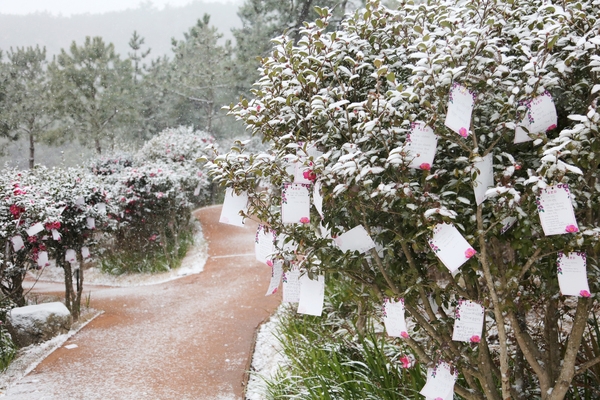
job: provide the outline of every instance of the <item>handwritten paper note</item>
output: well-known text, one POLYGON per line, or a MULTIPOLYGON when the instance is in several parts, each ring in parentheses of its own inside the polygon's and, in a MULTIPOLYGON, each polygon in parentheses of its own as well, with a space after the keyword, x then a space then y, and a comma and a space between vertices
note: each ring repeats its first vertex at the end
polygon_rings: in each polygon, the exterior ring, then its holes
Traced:
POLYGON ((256 260, 263 263, 266 263, 272 259, 272 256, 275 251, 275 232, 272 230, 267 231, 267 230, 263 225, 259 225, 256 233, 255 240, 255 252, 256 260))
POLYGON ((477 253, 454 226, 449 224, 444 223, 434 226, 433 235, 429 241, 429 245, 436 255, 449 270, 452 274, 463 264, 477 253))
POLYGON ((429 368, 427 372, 427 380, 425 386, 421 389, 420 394, 429 398, 435 398, 433 399, 441 398, 445 399, 453 393, 454 385, 457 378, 457 374, 451 372, 451 368, 450 365, 444 362, 440 362, 435 368, 429 368))
POLYGON ((280 284, 283 274, 283 261, 279 260, 274 262, 271 268, 272 268, 270 283, 265 296, 268 296, 276 293, 280 284))
POLYGON ((15 236, 11 238, 11 241, 13 245, 13 248, 15 252, 19 251, 25 247, 24 242, 21 236, 15 236))
POLYGON ((300 277, 300 289, 299 302, 297 311, 298 313, 316 316, 321 316, 323 307, 325 283, 324 276, 320 275, 314 280, 309 278, 308 273, 300 277))
POLYGON ((545 235, 547 236, 561 234, 578 232, 579 230, 571 201, 568 185, 564 184, 559 184, 540 190, 539 194, 536 198, 536 203, 541 224, 545 235))
POLYGON ((504 234, 507 231, 517 222, 517 218, 516 217, 508 216, 510 217, 506 217, 501 221, 502 227, 500 233, 500 234, 504 234))
POLYGON ((85 247, 82 247, 81 251, 83 259, 86 259, 90 257, 90 253, 89 248, 84 246, 85 247))
POLYGON ((451 87, 447 113, 445 123, 447 127, 461 136, 466 138, 469 134, 471 122, 471 117, 474 105, 475 94, 463 86, 455 82, 451 87))
POLYGON ((359 225, 341 235, 334 239, 335 242, 338 246, 343 252, 354 251, 359 251, 360 253, 364 253, 376 246, 374 242, 369 235, 365 229, 362 225, 359 225))
POLYGON ((320 181, 316 181, 313 188, 313 204, 315 208, 321 217, 322 218, 324 218, 323 209, 323 198, 320 191, 322 185, 320 181))
POLYGON ((95 219, 91 217, 87 217, 86 220, 86 227, 89 229, 95 229, 95 219))
POLYGON ((232 188, 227 188, 226 191, 219 222, 236 226, 244 226, 244 217, 239 215, 240 211, 247 212, 248 195, 247 192, 243 192, 238 195, 237 196, 232 188))
POLYGON ((567 296, 590 297, 591 293, 588 283, 586 268, 586 253, 582 252, 571 252, 567 254, 561 253, 558 254, 557 265, 557 273, 561 294, 567 296))
POLYGON ((455 320, 452 340, 475 343, 479 343, 481 339, 483 329, 484 317, 484 307, 477 303, 469 300, 459 300, 459 303, 455 311, 455 320))
POLYGON ((282 223, 296 223, 305 224, 310 222, 310 199, 309 184, 303 184, 285 183, 282 192, 282 203, 281 207, 282 223))
POLYGON ((282 286, 283 292, 283 296, 282 301, 284 302, 295 303, 299 302, 300 290, 300 272, 298 268, 294 266, 288 271, 283 273, 282 278, 283 283, 282 286))
POLYGON ((433 164, 438 140, 432 128, 428 126, 423 122, 418 121, 411 124, 411 130, 406 140, 407 144, 407 156, 410 161, 409 167, 417 169, 430 170, 433 164))
POLYGON ((56 229, 52 229, 51 233, 54 240, 59 241, 61 240, 61 235, 56 229))
POLYGON ((392 337, 401 337, 405 338, 409 337, 405 319, 405 314, 404 299, 400 299, 398 302, 390 299, 385 299, 384 304, 384 324, 388 335, 392 337))
POLYGON ((99 213, 104 214, 106 214, 106 204, 104 203, 99 203, 95 205, 99 213))
POLYGON ((523 127, 527 129, 530 134, 536 134, 557 128, 557 114, 554 102, 550 93, 546 92, 541 95, 534 98, 527 102, 527 110, 524 120, 516 127, 514 143, 519 143, 532 140, 527 134, 523 127))
POLYGON ((44 227, 42 223, 40 222, 38 222, 27 229, 26 231, 28 235, 29 236, 33 236, 42 231, 43 231, 44 227))
POLYGON ((76 262, 76 253, 74 249, 68 249, 67 251, 66 249, 65 259, 67 262, 72 263, 76 262))
POLYGON ((37 263, 38 267, 42 268, 49 265, 49 261, 48 252, 46 251, 40 251, 38 254, 37 263))
POLYGON ((476 204, 479 205, 484 202, 486 198, 485 194, 488 189, 495 186, 494 182, 493 169, 493 156, 491 152, 485 156, 479 161, 474 163, 474 167, 478 172, 476 178, 473 182, 474 193, 475 193, 476 204))
POLYGON ((85 201, 84 196, 81 196, 76 199, 75 203, 77 206, 81 206, 85 205, 85 201))

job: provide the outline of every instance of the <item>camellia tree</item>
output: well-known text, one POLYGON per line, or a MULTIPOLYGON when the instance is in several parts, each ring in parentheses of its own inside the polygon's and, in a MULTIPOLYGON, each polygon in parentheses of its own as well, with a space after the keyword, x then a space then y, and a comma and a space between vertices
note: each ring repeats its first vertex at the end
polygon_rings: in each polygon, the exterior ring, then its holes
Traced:
POLYGON ((289 37, 277 37, 272 55, 264 60, 253 98, 234 105, 229 110, 269 147, 263 154, 247 154, 242 143, 213 161, 214 179, 249 197, 247 216, 259 220, 294 246, 278 246, 275 258, 284 261, 284 271, 296 264, 305 274, 355 281, 355 298, 363 320, 381 317, 381 304, 398 301, 406 315, 407 328, 398 340, 403 340, 422 364, 435 368, 443 363, 459 374, 453 391, 465 399, 560 399, 579 390, 575 383, 600 361, 600 355, 584 351, 582 342, 597 338, 588 325, 588 319, 597 308, 600 188, 597 178, 600 143, 598 97, 600 90, 600 6, 596 0, 564 2, 478 0, 470 2, 448 0, 419 2, 403 1, 395 12, 374 1, 345 21, 337 32, 327 32, 330 11, 318 8, 321 18, 306 27, 297 46, 289 37), (314 208, 295 223, 282 223, 282 209, 307 200, 307 195, 282 196, 294 181, 309 188, 314 208), (466 300, 483 308, 480 331, 466 339, 453 339, 466 300), (342 251, 340 236, 360 225, 376 247, 342 251), (575 283, 576 293, 565 282, 567 275, 575 283))

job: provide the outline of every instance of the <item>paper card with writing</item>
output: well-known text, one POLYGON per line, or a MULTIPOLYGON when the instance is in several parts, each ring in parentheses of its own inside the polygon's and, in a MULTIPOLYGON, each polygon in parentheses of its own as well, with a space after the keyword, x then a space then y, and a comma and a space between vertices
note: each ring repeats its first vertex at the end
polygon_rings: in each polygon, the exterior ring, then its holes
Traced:
POLYGON ((65 260, 70 263, 74 263, 77 261, 76 258, 76 253, 74 249, 68 249, 66 252, 65 256, 65 260))
MULTIPOLYGON (((534 140, 529 136, 530 129, 531 129, 528 116, 526 115, 522 122, 516 126, 515 131, 514 143, 516 144, 530 141, 534 140)), ((527 114, 530 113, 527 110, 527 114)))
POLYGON ((275 251, 275 246, 274 242, 276 237, 274 230, 267 230, 264 225, 259 225, 255 237, 255 252, 256 260, 260 262, 265 263, 272 260, 272 256, 275 251))
POLYGON ((586 269, 586 252, 572 252, 565 254, 561 252, 558 254, 557 265, 557 273, 561 294, 567 296, 590 297, 591 293, 589 288, 586 269))
POLYGON ((396 301, 389 299, 385 299, 384 303, 383 314, 384 318, 383 319, 387 334, 392 337, 399 337, 408 338, 409 336, 406 324, 405 317, 404 299, 400 299, 396 301))
POLYGON ((293 267, 288 271, 283 273, 282 278, 282 282, 283 296, 282 301, 284 302, 295 303, 299 302, 300 290, 300 272, 297 267, 293 267))
POLYGON ((106 214, 106 204, 104 203, 99 203, 95 205, 99 213, 104 214, 106 214))
POLYGON ((313 204, 321 217, 322 218, 324 218, 323 209, 323 198, 320 192, 322 185, 320 181, 316 181, 313 188, 313 204))
POLYGON ((423 122, 418 121, 411 124, 411 130, 406 139, 407 145, 407 157, 410 161, 409 167, 417 169, 430 170, 433 164, 434 158, 436 153, 437 143, 438 140, 432 128, 428 126, 423 122))
POLYGON ((198 196, 200 192, 201 186, 201 184, 197 184, 199 185, 195 188, 193 195, 195 196, 198 196))
POLYGON ((282 203, 281 207, 282 223, 296 223, 305 224, 310 222, 310 184, 303 184, 285 183, 282 192, 282 203))
POLYGON ((44 227, 42 223, 40 222, 38 222, 27 229, 26 231, 28 235, 29 236, 33 236, 40 232, 44 230, 44 227))
POLYGON ((485 194, 488 189, 495 186, 494 182, 493 169, 493 157, 492 153, 490 153, 483 157, 482 156, 482 160, 474 163, 474 168, 478 171, 476 179, 473 182, 474 193, 475 193, 476 204, 479 205, 484 202, 486 198, 485 194))
POLYGON ((54 240, 59 241, 61 240, 61 234, 55 229, 54 229, 50 232, 52 232, 52 236, 54 240))
POLYGON ((265 295, 265 297, 276 293, 282 279, 283 273, 283 262, 281 260, 275 261, 272 266, 272 272, 269 286, 265 295))
POLYGON ((466 138, 469 134, 472 112, 474 105, 475 94, 463 86, 457 83, 454 83, 451 88, 449 98, 448 108, 445 123, 447 127, 461 136, 466 138))
POLYGON ((469 300, 459 300, 459 303, 455 310, 455 320, 452 340, 475 343, 479 343, 481 339, 483 329, 484 317, 484 307, 477 303, 469 300))
POLYGON ((237 195, 232 188, 227 188, 226 191, 219 222, 236 226, 244 227, 244 217, 239 215, 240 211, 247 212, 248 195, 247 192, 243 192, 237 195))
POLYGON ((297 311, 298 313, 316 316, 321 316, 323 307, 324 299, 325 280, 323 275, 319 275, 315 280, 310 279, 307 274, 300 277, 300 289, 299 302, 297 311))
POLYGON ((86 220, 86 227, 89 229, 95 229, 95 219, 91 217, 87 217, 86 220))
POLYGON ((82 247, 81 252, 83 259, 86 259, 90 257, 90 252, 88 247, 82 247))
POLYGON ((375 247, 376 245, 362 225, 359 225, 341 235, 334 239, 335 242, 338 246, 343 252, 354 251, 359 251, 360 253, 364 253, 375 247))
POLYGON ((427 380, 425 386, 421 389, 420 394, 427 397, 436 399, 441 397, 443 399, 447 398, 448 395, 453 393, 454 385, 458 375, 452 373, 451 370, 450 365, 444 362, 440 362, 435 368, 428 368, 427 375, 427 380))
POLYGON ((452 274, 463 264, 476 254, 476 252, 460 233, 454 225, 444 223, 434 226, 433 235, 429 240, 429 245, 436 255, 449 270, 452 274))
POLYGON ((560 184, 541 189, 539 194, 536 198, 536 203, 541 224, 545 235, 548 236, 552 235, 577 232, 579 231, 573 207, 571 201, 569 188, 567 184, 560 184))
POLYGON ((81 196, 76 199, 75 203, 77 206, 81 206, 85 205, 85 201, 84 196, 81 196))
POLYGON ((512 217, 506 217, 501 221, 502 227, 500 233, 503 234, 507 231, 517 222, 517 219, 518 218, 510 216, 512 217))
POLYGON ((46 251, 40 251, 38 254, 37 263, 38 267, 42 268, 49 265, 49 261, 48 252, 46 251))
POLYGON ((15 252, 19 251, 25 247, 23 239, 21 236, 15 236, 11 238, 11 241, 13 245, 13 248, 15 252))
POLYGON ((557 128, 557 114, 554 102, 550 93, 545 91, 545 93, 532 99, 528 104, 528 111, 527 116, 529 124, 529 131, 533 134, 544 132, 557 128))

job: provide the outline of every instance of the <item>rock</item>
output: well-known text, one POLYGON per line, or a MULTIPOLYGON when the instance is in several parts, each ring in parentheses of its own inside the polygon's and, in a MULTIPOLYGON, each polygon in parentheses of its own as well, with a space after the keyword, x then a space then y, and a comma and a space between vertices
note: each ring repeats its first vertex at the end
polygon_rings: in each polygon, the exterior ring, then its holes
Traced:
POLYGON ((14 342, 20 347, 25 347, 35 343, 40 343, 50 339, 60 334, 67 333, 70 329, 73 321, 70 313, 66 306, 60 302, 53 302, 16 308, 12 309, 8 314, 7 323, 7 328, 12 337, 14 342))

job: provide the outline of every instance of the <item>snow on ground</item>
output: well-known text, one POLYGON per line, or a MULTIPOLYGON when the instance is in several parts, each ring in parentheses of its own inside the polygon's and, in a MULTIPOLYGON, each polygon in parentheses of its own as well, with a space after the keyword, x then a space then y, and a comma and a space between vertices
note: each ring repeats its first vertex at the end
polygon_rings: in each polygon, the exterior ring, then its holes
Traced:
POLYGON ((266 389, 265 380, 274 376, 280 367, 287 363, 285 356, 282 352, 281 344, 276 336, 281 317, 287 312, 284 304, 282 304, 266 323, 261 325, 260 329, 257 335, 256 343, 252 360, 250 377, 246 391, 246 400, 262 400, 266 398, 266 389))

